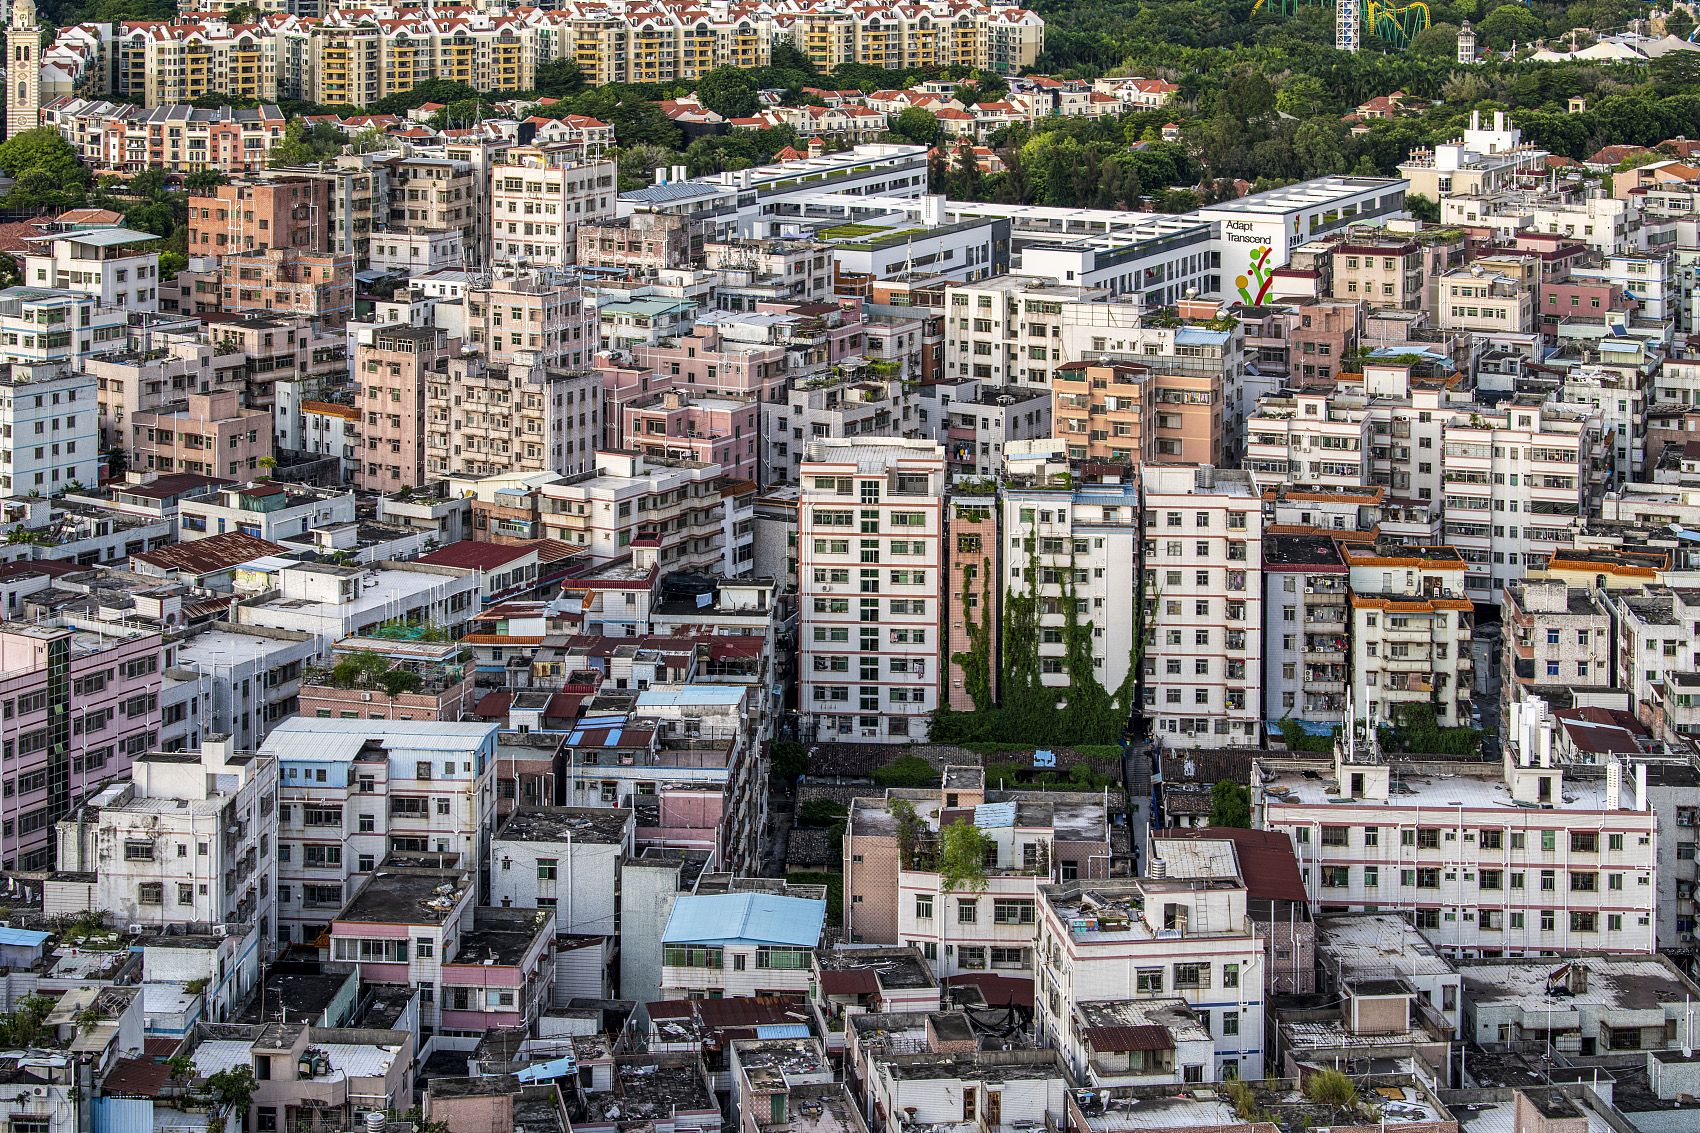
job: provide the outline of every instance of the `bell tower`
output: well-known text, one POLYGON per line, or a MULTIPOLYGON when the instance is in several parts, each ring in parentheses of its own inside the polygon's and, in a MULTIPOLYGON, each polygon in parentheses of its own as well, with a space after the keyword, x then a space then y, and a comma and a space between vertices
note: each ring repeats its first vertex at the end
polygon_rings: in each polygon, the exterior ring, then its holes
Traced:
POLYGON ((13 0, 10 17, 6 30, 6 137, 11 138, 40 125, 40 36, 33 0, 13 0))

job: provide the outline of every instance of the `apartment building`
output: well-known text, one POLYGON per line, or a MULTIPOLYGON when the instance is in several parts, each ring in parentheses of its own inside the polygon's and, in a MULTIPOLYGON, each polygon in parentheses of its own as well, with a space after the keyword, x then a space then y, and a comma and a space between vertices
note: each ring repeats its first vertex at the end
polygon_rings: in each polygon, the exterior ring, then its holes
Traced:
POLYGON ((1487 271, 1478 262, 1471 269, 1446 272, 1438 280, 1441 297, 1435 312, 1438 328, 1444 331, 1468 331, 1477 335, 1501 332, 1521 333, 1536 330, 1536 294, 1523 280, 1487 271))
POLYGON ((213 187, 189 198, 189 254, 222 256, 237 253, 263 252, 271 248, 290 248, 315 254, 328 251, 329 185, 325 180, 301 177, 239 182, 213 187))
POLYGON ((79 291, 23 286, 0 290, 0 359, 11 363, 67 365, 80 371, 94 365, 97 357, 121 350, 128 336, 128 313, 123 309, 103 306, 98 298, 79 291))
POLYGON ((595 567, 616 563, 644 540, 656 540, 651 550, 655 562, 670 570, 694 567, 729 576, 747 574, 753 558, 753 490, 729 492, 720 466, 627 453, 597 451, 593 469, 542 486, 541 518, 548 537, 584 550, 595 567))
POLYGON ((1266 531, 1263 542, 1263 703, 1265 719, 1295 718, 1317 726, 1339 725, 1346 722, 1349 641, 1348 582, 1345 562, 1335 537, 1326 534, 1266 531))
POLYGON ((971 971, 1033 973, 1038 920, 1035 909, 1040 887, 1060 877, 1087 879, 1106 876, 1110 834, 1102 798, 1087 792, 1047 792, 1042 799, 1032 792, 985 790, 983 770, 972 767, 947 767, 939 789, 919 792, 916 799, 866 798, 853 800, 844 843, 846 872, 845 915, 852 943, 903 944, 916 948, 931 974, 942 979, 971 971), (971 820, 985 835, 986 888, 976 893, 953 892, 941 878, 937 860, 946 827, 971 820), (908 801, 922 820, 911 849, 899 846, 902 801, 908 801))
POLYGON ((355 347, 354 372, 357 387, 355 407, 365 415, 360 435, 364 443, 364 465, 355 482, 362 488, 385 492, 421 486, 426 480, 427 387, 441 382, 446 375, 453 341, 441 328, 386 325, 374 331, 370 341, 355 347))
POLYGON ((620 448, 653 456, 692 460, 719 465, 730 474, 754 479, 757 472, 756 444, 759 438, 759 405, 754 398, 728 395, 692 395, 683 391, 666 390, 656 396, 627 403, 623 408, 620 448))
POLYGON ((240 624, 307 631, 318 637, 322 654, 328 654, 333 644, 349 636, 368 633, 389 621, 441 625, 457 635, 476 608, 480 577, 472 570, 390 561, 357 568, 317 563, 301 563, 262 572, 265 589, 277 591, 276 597, 254 600, 233 609, 233 620, 240 624))
POLYGON ((1442 456, 1447 539, 1470 566, 1463 585, 1471 598, 1490 601, 1508 582, 1544 565, 1557 549, 1573 546, 1597 482, 1593 478, 1594 449, 1603 435, 1599 416, 1568 405, 1547 405, 1539 395, 1518 395, 1488 411, 1485 407, 1455 408, 1445 422, 1442 456))
POLYGON ((663 949, 660 990, 663 999, 742 997, 806 993, 812 976, 812 955, 820 940, 825 914, 825 901, 764 891, 682 895, 674 902, 661 938, 663 949))
POLYGON ((446 374, 433 374, 427 386, 425 468, 428 473, 482 474, 553 471, 571 475, 592 470, 601 430, 602 382, 596 371, 571 372, 548 367, 526 351, 517 351, 518 362, 490 364, 483 354, 462 354, 448 360, 446 374))
POLYGON ((150 169, 187 173, 209 170, 237 174, 264 169, 269 149, 284 137, 287 118, 276 104, 245 108, 200 109, 184 104, 164 104, 148 109, 128 103, 74 97, 55 101, 42 109, 42 124, 56 127, 92 171, 132 174, 150 169))
POLYGON ((1177 746, 1256 746, 1261 739, 1259 698, 1253 684, 1262 673, 1262 510, 1258 492, 1249 473, 1208 467, 1143 465, 1140 470, 1144 500, 1144 577, 1141 595, 1146 606, 1145 709, 1167 744, 1177 746))
POLYGON ((586 303, 578 281, 549 270, 525 270, 500 274, 485 286, 470 286, 459 304, 440 304, 436 309, 436 323, 481 351, 490 365, 536 365, 565 370, 589 369, 597 349, 595 309, 586 303))
POLYGON ((116 227, 63 232, 32 242, 33 248, 21 255, 24 283, 43 289, 80 292, 98 298, 101 307, 114 307, 136 312, 156 312, 159 308, 159 269, 158 236, 116 227))
POLYGON ((1312 908, 1325 913, 1373 909, 1407 913, 1433 946, 1450 957, 1548 955, 1564 950, 1652 952, 1656 816, 1633 798, 1620 768, 1551 766, 1550 735, 1524 729, 1514 706, 1504 768, 1478 763, 1405 763, 1385 760, 1259 761, 1253 776, 1254 808, 1264 828, 1289 833, 1301 861, 1312 908))
MULTIPOLYGON (((32 364, 13 362, 0 382, 0 437, 8 447, 0 449, 0 490, 20 497, 34 492, 46 497, 63 488, 98 482, 98 409, 95 377, 64 364, 32 364)), ((45 308, 36 311, 39 318, 45 308)))
MULTIPOLYGON (((853 358, 849 364, 791 378, 782 400, 774 398, 767 401, 763 436, 767 441, 766 460, 760 469, 764 484, 797 479, 807 445, 814 440, 878 436, 909 437, 919 432, 917 399, 912 384, 896 378, 876 376, 871 367, 855 366, 853 358)), ((742 446, 747 454, 755 457, 758 438, 752 434, 742 446)))
POLYGON ((241 395, 232 389, 213 393, 190 393, 185 400, 151 412, 136 412, 130 419, 129 451, 135 467, 161 472, 183 472, 248 479, 262 472, 260 461, 273 457, 272 417, 266 410, 241 408, 241 395))
POLYGON ((278 776, 277 942, 311 942, 329 929, 339 910, 390 856, 427 855, 446 867, 472 868, 487 858, 493 829, 496 728, 493 724, 367 719, 291 718, 280 723, 259 750, 276 764, 278 776))
POLYGON ((1700 652, 1692 644, 1700 634, 1700 602, 1692 590, 1662 586, 1649 580, 1637 587, 1603 593, 1616 625, 1614 686, 1630 692, 1629 706, 1655 739, 1674 739, 1700 733, 1700 652))
MULTIPOLYGON (((1466 563, 1452 547, 1376 547, 1369 542, 1342 545, 1348 575, 1351 626, 1343 645, 1351 649, 1352 706, 1358 719, 1375 726, 1396 721, 1404 706, 1432 706, 1438 723, 1444 727, 1466 726, 1470 720, 1474 667, 1470 646, 1475 609, 1465 589, 1466 563)), ((1318 662, 1333 665, 1347 661, 1345 647, 1314 654, 1318 662)))
POLYGON ((1508 581, 1502 592, 1503 651, 1501 704, 1508 709, 1511 703, 1536 695, 1548 687, 1611 689, 1616 683, 1612 615, 1602 600, 1588 588, 1572 587, 1562 579, 1508 581))
POLYGON ((914 420, 920 435, 945 444, 948 473, 993 478, 1008 471, 1011 456, 1023 446, 1013 442, 1030 442, 1052 436, 1052 395, 1043 389, 983 384, 971 378, 923 384, 919 390, 914 420))
POLYGON ((1245 466, 1259 486, 1267 489, 1286 482, 1303 487, 1347 489, 1369 483, 1375 437, 1371 414, 1358 398, 1336 396, 1337 387, 1329 383, 1261 397, 1246 419, 1245 466))
MULTIPOLYGON (((999 572, 1001 608, 1022 591, 1036 602, 1040 683, 1061 691, 1087 676, 1068 672, 1068 627, 1078 625, 1089 630, 1093 678, 1111 695, 1131 705, 1139 499, 1138 485, 1123 467, 1101 466, 1075 483, 1066 462, 1020 460, 1001 493, 1002 556, 1009 569, 999 572)), ((1001 638, 1004 627, 995 619, 984 624, 1001 638)), ((961 586, 953 573, 951 585, 961 586)))
POLYGON ((1472 112, 1468 127, 1455 140, 1432 148, 1417 149, 1398 167, 1399 175, 1410 180, 1410 192, 1439 202, 1450 196, 1486 194, 1535 182, 1544 177, 1547 152, 1522 141, 1521 131, 1512 125, 1504 111, 1495 111, 1491 125, 1484 126, 1479 112, 1472 112))
POLYGON ((688 266, 701 249, 700 233, 693 242, 691 227, 684 218, 661 213, 642 211, 603 224, 580 222, 578 232, 578 244, 575 261, 579 266, 618 269, 640 278, 655 278, 659 271, 688 266))
POLYGON ((547 267, 567 267, 576 263, 579 224, 602 225, 614 218, 616 166, 609 162, 580 163, 581 152, 577 146, 514 146, 490 171, 491 264, 536 264, 547 267))
POLYGON ((943 450, 935 443, 917 440, 856 438, 810 441, 800 468, 802 486, 799 510, 800 700, 814 738, 823 742, 845 737, 874 742, 908 742, 925 737, 931 711, 937 707, 941 681, 937 572, 943 567, 943 450))
POLYGON ((272 248, 262 252, 223 255, 219 270, 222 280, 219 310, 234 313, 295 315, 317 322, 329 328, 343 327, 354 313, 354 261, 348 256, 299 252, 296 248, 272 248))
POLYGON ((376 201, 373 234, 387 243, 398 239, 433 239, 452 232, 460 237, 452 266, 457 268, 484 263, 484 244, 489 232, 489 218, 486 212, 487 188, 483 172, 472 161, 419 149, 398 157, 384 157, 373 164, 373 173, 385 183, 387 199, 376 201))
POLYGON ((237 752, 229 736, 207 735, 197 752, 138 752, 127 781, 110 783, 55 825, 57 870, 95 874, 93 905, 120 923, 162 927, 183 922, 240 923, 258 926, 262 942, 272 940, 277 862, 272 846, 278 785, 275 760, 261 753, 237 752))
POLYGON ((1421 246, 1413 239, 1360 240, 1354 234, 1329 248, 1332 265, 1330 296, 1336 300, 1361 301, 1374 308, 1419 309, 1425 297, 1424 259, 1421 246))
MULTIPOLYGON (((297 713, 303 666, 320 651, 319 642, 309 633, 213 622, 198 627, 176 648, 172 669, 203 673, 210 677, 206 693, 198 706, 190 730, 191 737, 206 733, 227 734, 241 750, 253 750, 278 722, 297 713)), ((177 713, 162 712, 162 724, 170 722, 177 713)))
POLYGON ((0 707, 17 732, 6 744, 13 761, 0 805, 0 857, 15 870, 52 869, 55 859, 53 824, 128 768, 133 758, 154 747, 160 724, 161 639, 158 634, 125 628, 90 633, 64 621, 39 624, 7 623, 0 625, 0 647, 6 675, 0 683, 0 707))
POLYGON ((1099 1027, 1168 1024, 1172 1040, 1208 1036, 1209 1042, 1175 1042, 1173 1049, 1200 1060, 1176 1065, 1142 1065, 1137 1068, 1179 1083, 1262 1077, 1264 1070, 1264 996, 1267 981, 1263 945, 1247 912, 1246 888, 1233 842, 1166 840, 1155 844, 1179 876, 1041 886, 1034 996, 1036 1028, 1083 1080, 1098 1082, 1106 1074, 1114 1078, 1135 1069, 1126 1052, 1111 1049, 1099 1027), (1121 1054, 1119 1075, 1111 1059, 1121 1054))

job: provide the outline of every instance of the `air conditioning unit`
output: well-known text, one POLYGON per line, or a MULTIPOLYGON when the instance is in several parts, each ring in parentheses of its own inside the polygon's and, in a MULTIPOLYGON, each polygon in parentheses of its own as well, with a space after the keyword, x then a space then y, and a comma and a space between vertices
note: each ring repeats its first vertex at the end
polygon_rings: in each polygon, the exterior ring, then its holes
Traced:
POLYGON ((226 938, 229 934, 229 925, 219 924, 212 927, 212 936, 219 938, 226 938))
POLYGON ((361 693, 361 701, 371 701, 372 697, 372 693, 361 693))
POLYGON ((147 930, 147 926, 140 924, 131 924, 127 926, 128 933, 134 935, 139 935, 147 930))

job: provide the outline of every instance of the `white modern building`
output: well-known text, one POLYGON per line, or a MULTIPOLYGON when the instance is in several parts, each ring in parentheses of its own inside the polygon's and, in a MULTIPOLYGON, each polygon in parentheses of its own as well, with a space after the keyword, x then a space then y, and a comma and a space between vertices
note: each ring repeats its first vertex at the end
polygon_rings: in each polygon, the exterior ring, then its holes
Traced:
POLYGON ((576 264, 579 224, 598 224, 614 217, 618 184, 614 163, 575 163, 578 148, 555 150, 536 146, 510 149, 504 159, 490 168, 490 218, 492 238, 492 264, 564 267, 576 264))
POLYGON ((631 809, 523 806, 514 811, 495 833, 491 851, 489 904, 525 909, 553 908, 558 930, 569 934, 615 936, 619 926, 620 860, 633 854, 634 813, 631 809))
POLYGON ((24 284, 40 288, 77 291, 99 298, 100 306, 120 308, 132 312, 154 312, 158 311, 159 252, 142 250, 144 246, 155 246, 160 238, 152 234, 120 228, 102 228, 64 232, 36 240, 37 249, 23 254, 24 284))
POLYGON ((1143 590, 1149 625, 1145 658, 1145 708, 1165 746, 1258 746, 1261 734, 1261 706, 1257 686, 1262 670, 1262 509, 1260 495, 1249 473, 1188 465, 1142 465, 1145 575, 1143 590))
POLYGON ((50 496, 71 485, 92 485, 98 481, 99 420, 95 378, 65 365, 14 363, 0 382, 0 492, 15 496, 37 495, 50 496))
POLYGON ((810 442, 801 465, 798 547, 800 590, 800 702, 815 739, 904 743, 925 739, 931 712, 938 706, 942 661, 939 634, 939 572, 944 566, 942 551, 944 465, 942 448, 929 440, 881 439, 832 439, 810 442))
POLYGON ((274 761, 279 778, 276 941, 311 942, 328 929, 338 912, 389 855, 423 856, 447 869, 475 869, 487 856, 495 807, 493 792, 497 727, 493 724, 428 721, 313 719, 294 718, 279 725, 260 750, 269 762, 274 761))

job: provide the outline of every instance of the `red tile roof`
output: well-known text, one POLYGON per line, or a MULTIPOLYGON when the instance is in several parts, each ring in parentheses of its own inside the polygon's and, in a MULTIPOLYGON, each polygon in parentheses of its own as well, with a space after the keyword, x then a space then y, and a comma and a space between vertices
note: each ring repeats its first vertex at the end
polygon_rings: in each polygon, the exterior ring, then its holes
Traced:
POLYGON ((538 550, 534 545, 507 545, 464 540, 439 549, 418 559, 419 563, 485 570, 495 570, 538 550))
POLYGON ((1195 840, 1229 840, 1234 842, 1242 878, 1246 884, 1248 897, 1254 900, 1280 900, 1303 902, 1308 899, 1290 837, 1278 831, 1207 827, 1198 829, 1175 829, 1159 831, 1160 837, 1188 838, 1195 840))
POLYGON ((878 995, 879 989, 875 972, 869 968, 849 968, 823 971, 821 975, 821 989, 825 995, 878 995))

